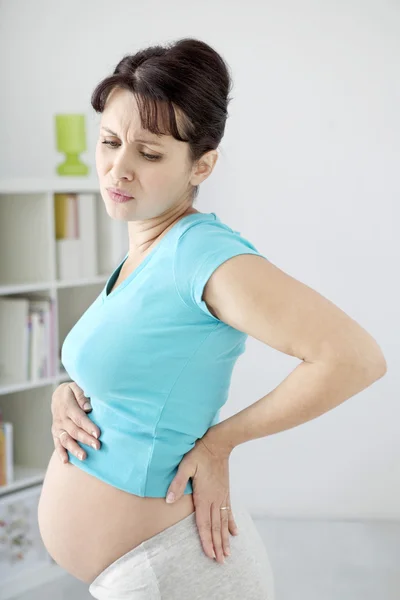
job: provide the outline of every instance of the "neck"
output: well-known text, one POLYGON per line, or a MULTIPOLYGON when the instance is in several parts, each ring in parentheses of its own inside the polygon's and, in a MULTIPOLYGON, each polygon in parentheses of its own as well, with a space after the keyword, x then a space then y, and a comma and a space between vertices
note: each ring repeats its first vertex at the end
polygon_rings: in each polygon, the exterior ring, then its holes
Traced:
POLYGON ((148 251, 166 234, 168 230, 172 228, 179 220, 187 215, 200 212, 189 206, 175 208, 167 213, 153 218, 141 221, 128 221, 129 247, 129 259, 141 257, 148 251))

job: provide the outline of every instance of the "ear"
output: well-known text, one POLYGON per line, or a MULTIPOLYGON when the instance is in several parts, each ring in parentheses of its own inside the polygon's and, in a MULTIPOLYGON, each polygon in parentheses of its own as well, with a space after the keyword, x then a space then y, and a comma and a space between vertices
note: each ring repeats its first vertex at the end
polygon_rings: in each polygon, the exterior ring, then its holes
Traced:
POLYGON ((194 187, 200 184, 211 175, 219 156, 218 150, 210 150, 201 156, 199 160, 196 163, 192 175, 190 182, 194 187))

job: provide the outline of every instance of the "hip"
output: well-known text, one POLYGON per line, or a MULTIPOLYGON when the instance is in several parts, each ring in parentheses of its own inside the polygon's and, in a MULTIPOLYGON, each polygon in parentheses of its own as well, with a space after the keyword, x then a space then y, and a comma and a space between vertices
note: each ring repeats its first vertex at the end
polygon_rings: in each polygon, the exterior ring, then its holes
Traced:
POLYGON ((251 517, 245 508, 234 501, 232 506, 240 533, 230 539, 231 555, 225 558, 225 563, 219 563, 205 555, 197 529, 195 514, 192 513, 178 523, 157 534, 106 567, 92 582, 89 587, 89 593, 98 600, 121 600, 126 597, 132 600, 172 600, 189 597, 198 600, 220 600, 224 598, 231 600, 241 600, 245 598, 255 600, 275 600, 273 571, 265 546, 251 517))

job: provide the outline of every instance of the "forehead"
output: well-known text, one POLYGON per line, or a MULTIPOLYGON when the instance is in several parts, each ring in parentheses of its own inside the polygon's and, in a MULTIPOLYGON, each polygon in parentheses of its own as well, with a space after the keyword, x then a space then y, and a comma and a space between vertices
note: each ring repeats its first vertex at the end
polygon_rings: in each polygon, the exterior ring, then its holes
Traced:
POLYGON ((136 99, 133 93, 132 93, 127 90, 119 88, 114 88, 109 94, 103 111, 101 117, 101 124, 105 120, 111 117, 122 124, 132 124, 140 127, 140 118, 138 106, 136 99))
POLYGON ((142 136, 150 140, 163 144, 169 140, 173 140, 172 136, 167 134, 158 135, 142 127, 138 104, 135 95, 128 90, 116 88, 109 93, 105 107, 101 115, 100 124, 102 128, 106 127, 117 134, 124 134, 135 139, 142 136))

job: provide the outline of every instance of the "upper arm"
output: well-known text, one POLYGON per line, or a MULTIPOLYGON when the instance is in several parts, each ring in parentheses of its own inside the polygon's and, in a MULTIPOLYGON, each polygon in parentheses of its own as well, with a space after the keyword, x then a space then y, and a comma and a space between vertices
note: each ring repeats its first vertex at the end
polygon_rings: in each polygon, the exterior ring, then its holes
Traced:
POLYGON ((385 360, 380 348, 372 336, 348 315, 321 294, 281 270, 262 256, 244 254, 233 257, 222 264, 212 273, 204 288, 203 300, 218 319, 280 351, 308 362, 358 360, 362 363, 371 362, 371 368, 386 368, 385 360))

